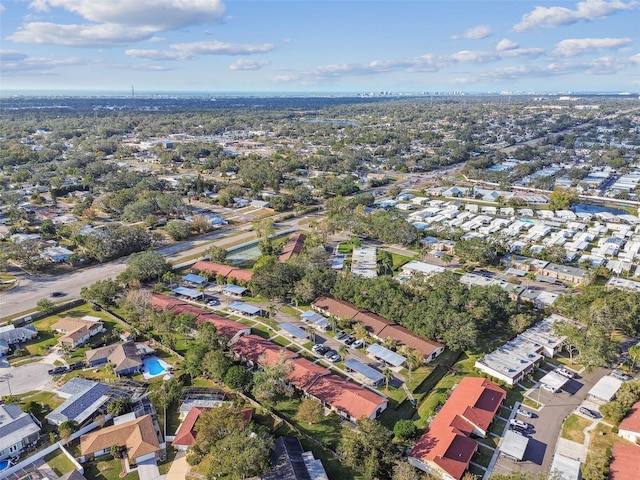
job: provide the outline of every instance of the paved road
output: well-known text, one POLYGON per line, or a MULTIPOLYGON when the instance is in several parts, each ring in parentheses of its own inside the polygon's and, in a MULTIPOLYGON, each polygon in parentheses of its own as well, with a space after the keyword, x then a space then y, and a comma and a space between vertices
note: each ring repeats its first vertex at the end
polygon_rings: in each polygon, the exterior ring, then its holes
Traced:
MULTIPOLYGON (((79 297, 80 289, 102 279, 113 278, 126 269, 125 259, 118 259, 111 262, 82 269, 71 273, 59 275, 48 275, 44 274, 30 275, 23 273, 18 274, 19 286, 0 294, 0 319, 35 309, 38 300, 42 298, 49 298, 53 292, 58 291, 64 292, 67 299, 79 297)), ((180 242, 157 250, 176 266, 180 261, 197 254, 203 254, 213 245, 219 246, 238 241, 247 241, 255 239, 255 234, 251 229, 251 224, 245 224, 240 226, 228 228, 214 232, 194 240, 180 242), (228 238, 232 234, 237 234, 232 237, 228 238)), ((304 217, 291 219, 279 223, 282 229, 295 228, 306 228, 302 222, 313 214, 304 217)))
POLYGON ((530 395, 532 399, 544 404, 544 408, 538 413, 538 418, 528 419, 518 416, 518 418, 532 424, 534 428, 523 462, 517 463, 504 458, 499 458, 492 472, 499 474, 504 474, 512 471, 538 473, 548 472, 555 452, 555 446, 560 434, 563 422, 584 400, 587 396, 588 392, 597 381, 609 372, 604 369, 596 369, 589 373, 584 372, 580 377, 569 381, 561 392, 554 394, 542 389, 537 389, 530 395))

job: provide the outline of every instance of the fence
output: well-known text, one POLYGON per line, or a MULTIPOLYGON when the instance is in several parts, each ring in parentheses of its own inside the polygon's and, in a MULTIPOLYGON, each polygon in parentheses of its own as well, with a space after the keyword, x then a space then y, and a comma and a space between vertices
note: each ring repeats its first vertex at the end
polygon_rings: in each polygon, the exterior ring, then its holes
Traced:
POLYGON ((80 463, 65 449, 61 442, 52 445, 30 456, 21 462, 0 472, 0 480, 8 478, 11 475, 22 471, 33 471, 33 467, 31 470, 27 470, 27 468, 39 460, 58 449, 60 449, 64 455, 66 455, 72 463, 77 471, 84 474, 84 469, 80 463))

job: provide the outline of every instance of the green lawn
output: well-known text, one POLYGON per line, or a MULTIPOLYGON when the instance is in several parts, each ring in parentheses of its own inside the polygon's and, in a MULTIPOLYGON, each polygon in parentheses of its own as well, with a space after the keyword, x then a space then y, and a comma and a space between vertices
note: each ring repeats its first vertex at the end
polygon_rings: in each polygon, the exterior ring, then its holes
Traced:
POLYGON ((482 443, 479 443, 479 447, 476 453, 473 458, 473 461, 485 467, 488 467, 494 452, 489 448, 485 447, 482 443))
POLYGON ((578 443, 584 443, 585 439, 584 429, 590 425, 591 425, 592 421, 572 413, 565 421, 561 433, 561 437, 578 443))
POLYGON ((114 460, 109 454, 99 458, 98 461, 84 463, 84 476, 89 480, 118 480, 122 479, 127 480, 140 480, 137 471, 130 472, 126 476, 122 477, 119 476, 122 470, 122 465, 120 460, 114 460))
POLYGON ((56 474, 60 476, 75 470, 75 466, 69 458, 61 449, 58 449, 53 452, 47 455, 44 459, 47 463, 51 469, 53 469, 56 474))

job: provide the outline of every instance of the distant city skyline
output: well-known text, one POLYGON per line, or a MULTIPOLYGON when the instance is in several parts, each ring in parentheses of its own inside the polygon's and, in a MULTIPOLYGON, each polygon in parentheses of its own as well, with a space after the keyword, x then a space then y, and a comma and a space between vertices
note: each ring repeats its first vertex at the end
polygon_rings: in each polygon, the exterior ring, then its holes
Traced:
POLYGON ((208 92, 336 93, 357 92, 640 92, 640 50, 639 46, 640 0, 598 0, 570 1, 550 0, 458 1, 374 1, 362 0, 330 1, 108 0, 0 0, 1 49, 0 54, 0 88, 19 92, 68 90, 130 92, 132 84, 140 94, 155 91, 208 92))

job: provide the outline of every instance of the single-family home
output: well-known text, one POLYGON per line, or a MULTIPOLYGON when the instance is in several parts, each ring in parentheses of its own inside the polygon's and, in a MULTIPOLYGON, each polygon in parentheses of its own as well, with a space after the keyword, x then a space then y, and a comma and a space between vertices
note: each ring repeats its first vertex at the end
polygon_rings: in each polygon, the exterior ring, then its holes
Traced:
POLYGON ((69 317, 64 317, 52 325, 51 329, 58 333, 64 334, 57 340, 61 346, 73 349, 83 345, 89 341, 91 337, 106 331, 102 321, 94 317, 85 317, 80 319, 69 317))
POLYGON ((137 418, 97 430, 81 436, 80 441, 80 450, 85 462, 100 456, 110 454, 112 446, 124 447, 130 463, 137 464, 160 455, 161 449, 159 438, 160 434, 157 430, 151 415, 144 415, 137 418))
POLYGON ((619 425, 619 430, 618 435, 634 443, 640 443, 640 400, 633 405, 633 406, 626 416, 619 425))
POLYGON ((506 395, 506 391, 487 379, 471 377, 465 377, 455 388, 449 398, 442 407, 429 426, 427 432, 422 435, 408 456, 409 463, 426 472, 433 473, 446 480, 459 480, 467 469, 472 458, 478 448, 478 444, 471 438, 471 434, 485 438, 489 428, 506 395))
POLYGON ((35 338, 39 334, 33 325, 28 325, 17 327, 14 324, 11 324, 0 327, 0 356, 7 355, 11 352, 11 345, 15 345, 26 342, 35 338))
POLYGON ((41 424, 31 414, 24 412, 17 404, 5 404, 0 406, 0 461, 10 457, 16 457, 20 455, 26 447, 34 443, 38 440, 41 428, 41 424))
POLYGON ((86 359, 89 366, 94 367, 105 364, 108 362, 112 364, 114 373, 119 376, 133 375, 141 372, 143 368, 143 364, 141 356, 136 345, 132 340, 126 343, 110 345, 90 350, 85 353, 86 359))
POLYGON ((306 238, 305 234, 297 232, 291 235, 282 250, 279 257, 279 262, 284 262, 288 260, 294 256, 300 253, 303 249, 306 238))
MULTIPOLYGON (((209 408, 204 408, 194 407, 191 408, 176 432, 172 445, 174 447, 179 451, 184 451, 196 443, 196 438, 197 434, 196 427, 196 423, 203 413, 209 410, 209 408)), ((249 408, 244 408, 240 410, 240 414, 243 418, 245 425, 248 425, 251 420, 253 412, 253 409, 249 408)))
POLYGON ((316 459, 312 451, 304 452, 301 444, 298 438, 281 436, 276 439, 274 443, 274 447, 270 459, 272 470, 260 476, 259 480, 305 480, 309 479, 320 480, 328 479, 321 459, 316 459))
POLYGON ((640 446, 621 444, 623 443, 614 443, 611 452, 611 459, 609 467, 609 480, 635 480, 638 476, 638 460, 640 457, 640 446))

